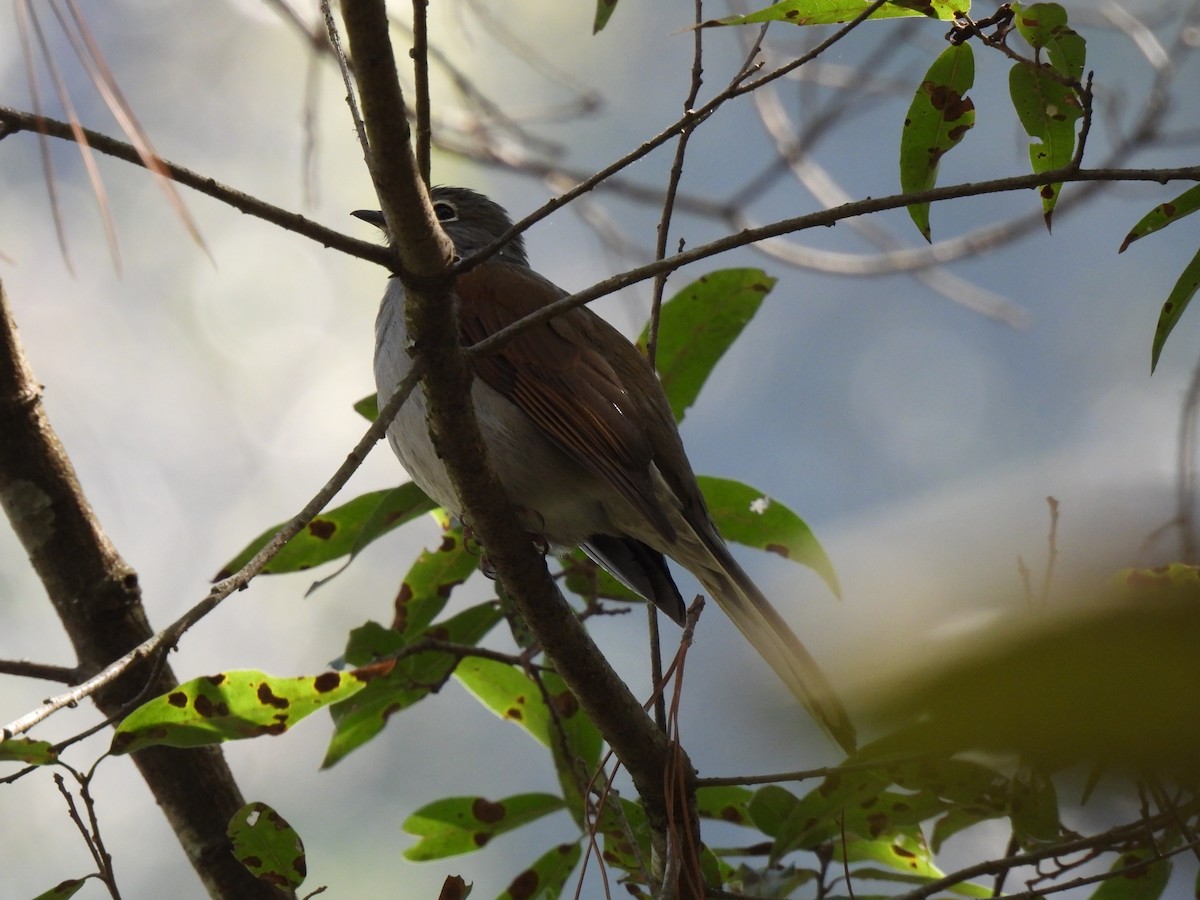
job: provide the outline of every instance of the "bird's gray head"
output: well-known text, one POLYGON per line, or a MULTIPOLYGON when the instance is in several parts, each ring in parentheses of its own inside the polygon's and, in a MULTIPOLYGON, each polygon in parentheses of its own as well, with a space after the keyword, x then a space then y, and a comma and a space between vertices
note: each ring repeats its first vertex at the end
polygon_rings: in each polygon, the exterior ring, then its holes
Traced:
MULTIPOLYGON (((453 243, 458 256, 465 258, 488 246, 510 228, 513 224, 506 211, 500 205, 476 191, 456 186, 435 186, 429 192, 435 214, 441 226, 453 243)), ((529 266, 522 237, 518 235, 505 244, 494 258, 514 265, 529 266)), ((387 229, 381 212, 359 210, 352 214, 381 228, 387 229)))

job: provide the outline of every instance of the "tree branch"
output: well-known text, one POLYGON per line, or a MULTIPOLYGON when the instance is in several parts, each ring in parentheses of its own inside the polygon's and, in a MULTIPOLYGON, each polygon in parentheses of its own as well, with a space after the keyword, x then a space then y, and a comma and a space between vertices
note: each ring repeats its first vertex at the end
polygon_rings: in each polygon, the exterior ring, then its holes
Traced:
POLYGON ((440 278, 411 279, 411 274, 437 275, 429 234, 416 233, 422 228, 444 239, 432 218, 408 138, 404 108, 387 33, 385 8, 382 0, 364 0, 342 7, 354 60, 371 149, 372 173, 389 225, 400 226, 392 231, 409 295, 406 312, 413 341, 415 367, 422 372, 431 434, 478 538, 485 547, 496 573, 545 652, 629 772, 645 804, 652 828, 660 836, 670 834, 670 822, 681 823, 678 833, 699 834, 694 804, 694 770, 685 755, 675 763, 688 786, 671 809, 664 779, 670 760, 669 744, 601 654, 556 587, 541 556, 522 529, 513 527, 517 514, 487 462, 486 449, 470 403, 471 371, 467 356, 460 347, 454 305, 449 301, 452 273, 442 257, 440 278))
MULTIPOLYGON (((95 671, 149 637, 151 632, 141 601, 137 576, 102 531, 42 406, 40 388, 25 357, 5 293, 0 284, 0 501, 73 645, 82 671, 95 671)), ((213 896, 233 898, 279 897, 271 887, 258 881, 232 856, 225 830, 228 820, 244 801, 219 749, 188 750, 160 747, 139 752, 133 758, 203 883, 213 896)), ((129 701, 147 688, 163 694, 177 684, 169 667, 141 662, 100 686, 93 695, 97 706, 108 716, 120 715, 129 701)))

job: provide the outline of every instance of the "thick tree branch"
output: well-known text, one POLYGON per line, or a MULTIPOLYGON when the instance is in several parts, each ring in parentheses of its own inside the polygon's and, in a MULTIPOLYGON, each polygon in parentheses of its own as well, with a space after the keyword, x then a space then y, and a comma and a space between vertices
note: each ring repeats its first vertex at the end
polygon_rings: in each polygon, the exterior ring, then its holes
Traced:
MULTIPOLYGON (((81 671, 94 672, 152 635, 141 601, 137 577, 100 528, 65 451, 51 427, 42 406, 40 388, 23 353, 7 299, 0 284, 0 501, 75 649, 81 671)), ((244 801, 219 749, 188 750, 160 747, 134 754, 134 760, 206 888, 215 898, 278 898, 275 889, 258 881, 232 856, 225 829, 229 819, 244 801)), ((146 661, 130 668, 94 694, 95 703, 108 716, 120 715, 130 701, 148 691, 164 693, 177 684, 169 668, 146 661)))
POLYGON ((417 233, 422 228, 437 235, 408 140, 407 127, 381 0, 363 0, 343 7, 371 147, 372 175, 396 243, 401 272, 425 274, 419 282, 405 276, 410 297, 407 312, 417 369, 422 370, 432 436, 471 522, 497 574, 546 653, 628 771, 646 805, 652 827, 660 834, 669 834, 669 822, 692 824, 679 832, 699 835, 694 805, 694 770, 685 755, 675 762, 689 787, 672 810, 664 781, 673 749, 607 662, 556 588, 543 559, 522 529, 511 524, 519 519, 489 465, 477 421, 462 398, 470 396, 471 369, 459 342, 454 306, 449 301, 450 271, 443 257, 440 280, 427 278, 435 273, 429 236, 417 233))
POLYGON ((335 473, 302 509, 290 520, 238 571, 213 585, 208 595, 169 626, 149 637, 81 684, 48 700, 41 706, 0 729, 0 739, 7 739, 25 732, 57 711, 74 705, 123 675, 131 667, 174 646, 181 636, 233 593, 244 588, 254 578, 291 538, 295 537, 332 499, 360 466, 372 447, 381 440, 388 425, 404 402, 415 383, 415 377, 403 383, 335 473))

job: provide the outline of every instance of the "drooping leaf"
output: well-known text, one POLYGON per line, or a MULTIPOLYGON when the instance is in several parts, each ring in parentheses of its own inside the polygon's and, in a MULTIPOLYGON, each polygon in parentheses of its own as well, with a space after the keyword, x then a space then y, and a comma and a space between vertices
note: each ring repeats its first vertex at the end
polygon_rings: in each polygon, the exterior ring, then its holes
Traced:
MULTIPOLYGON (((384 668, 383 672, 354 697, 333 707, 331 714, 336 726, 321 767, 328 768, 378 734, 392 715, 419 702, 444 683, 460 660, 453 653, 431 650, 407 656, 384 668)), ((422 634, 458 644, 476 645, 502 618, 496 603, 488 602, 468 609, 445 621, 432 626, 422 634)), ((369 622, 352 632, 345 656, 350 664, 364 665, 395 653, 411 642, 398 632, 373 622, 369 622)))
POLYGON ((1068 25, 1066 9, 1059 4, 1047 2, 1029 5, 1013 4, 1015 26, 1022 37, 1036 50, 1044 50, 1053 69, 1060 74, 1076 82, 1081 79, 1086 63, 1086 40, 1068 25))
POLYGON ((598 829, 604 838, 603 857, 606 862, 636 875, 646 875, 641 868, 643 862, 651 860, 650 839, 650 828, 641 804, 620 796, 615 804, 610 798, 601 811, 598 829))
POLYGON ((1171 224, 1197 211, 1200 207, 1200 185, 1196 185, 1172 200, 1158 205, 1139 221, 1127 235, 1117 252, 1124 252, 1130 244, 1171 224))
POLYGON ((774 838, 779 834, 781 829, 800 802, 799 798, 791 792, 777 785, 769 784, 757 790, 747 806, 753 825, 768 836, 774 838))
MULTIPOLYGON (((385 533, 438 507, 414 484, 410 482, 393 489, 377 491, 362 495, 341 506, 318 515, 304 530, 285 545, 263 570, 267 575, 305 570, 355 552, 385 533)), ((277 525, 268 529, 252 541, 217 573, 215 580, 227 577, 245 565, 278 531, 281 526, 277 525)))
POLYGON ((281 734, 318 709, 343 700, 362 690, 374 674, 361 670, 343 672, 329 671, 316 676, 278 678, 253 670, 235 670, 192 680, 143 704, 123 720, 114 733, 111 750, 115 754, 127 753, 149 746, 196 747, 233 740, 281 734))
POLYGON ((468 796, 444 798, 420 808, 404 821, 403 830, 421 839, 416 844, 404 851, 404 856, 411 861, 427 861, 477 851, 494 837, 522 826, 563 808, 563 801, 557 796, 539 793, 526 793, 494 801, 478 796, 468 796))
POLYGON ((1011 780, 1009 804, 1014 835, 1026 845, 1030 845, 1057 840, 1062 836, 1057 795, 1052 781, 1039 773, 1023 771, 1011 780))
POLYGON ((442 517, 442 539, 435 550, 422 550, 405 575, 394 602, 394 616, 392 627, 406 642, 425 631, 449 601, 453 589, 468 579, 477 569, 479 562, 479 552, 464 539, 461 528, 451 527, 447 518, 442 517))
MULTIPOLYGON (((1030 158, 1034 174, 1068 165, 1074 156, 1076 123, 1083 115, 1081 99, 1074 85, 1078 85, 1086 62, 1086 42, 1067 23, 1066 11, 1058 3, 1038 3, 1025 7, 1014 2, 1014 22, 1019 32, 1037 53, 1039 64, 1016 63, 1010 73, 1010 92, 1014 107, 1027 134, 1036 140, 1030 145, 1030 158), (1043 51, 1049 63, 1040 64, 1043 51)), ((1040 191, 1046 223, 1049 229, 1061 184, 1043 185, 1040 191)))
POLYGON ((1091 900, 1156 900, 1163 895, 1169 883, 1172 871, 1171 860, 1159 856, 1156 848, 1146 847, 1132 849, 1120 854, 1110 868, 1111 877, 1103 880, 1091 896, 1091 900))
POLYGON ((306 875, 305 851, 300 836, 283 817, 267 804, 253 801, 239 809, 230 819, 227 829, 235 858, 257 879, 283 890, 294 890, 302 884, 306 875))
POLYGON ((753 826, 753 821, 748 808, 754 796, 754 792, 747 788, 736 786, 706 786, 698 789, 696 794, 697 812, 702 817, 745 826, 753 826))
POLYGON ((698 481, 719 530, 726 539, 780 555, 810 568, 818 574, 836 595, 840 597, 840 589, 833 566, 810 529, 794 512, 759 490, 740 482, 708 476, 698 476, 698 481))
MULTIPOLYGON (((707 274, 682 289, 662 306, 655 364, 677 421, 681 421, 715 366, 756 313, 776 281, 760 269, 746 268, 720 270, 707 274)), ((648 326, 639 337, 638 346, 644 349, 648 339, 648 326)))
MULTIPOLYGON (((919 827, 912 825, 878 838, 856 838, 847 840, 844 845, 835 841, 836 857, 850 863, 872 861, 888 866, 884 871, 859 866, 854 869, 855 878, 885 880, 914 885, 925 884, 942 878, 944 874, 937 866, 919 827)), ((969 882, 962 882, 949 888, 949 891, 966 897, 983 898, 992 897, 991 888, 969 882)))
MULTIPOLYGON (((927 190, 935 186, 940 161, 943 155, 959 143, 975 122, 974 103, 965 93, 973 87, 974 73, 973 51, 970 43, 963 43, 944 50, 930 67, 915 94, 904 123, 900 148, 900 170, 901 190, 906 193, 927 190)), ((928 203, 909 204, 908 213, 926 240, 931 240, 928 203)))
POLYGON ((559 676, 552 672, 543 672, 541 678, 550 702, 531 678, 517 667, 484 658, 471 658, 463 662, 455 672, 455 678, 488 709, 501 718, 514 722, 544 746, 552 749, 565 746, 569 754, 580 760, 590 773, 599 765, 602 742, 599 732, 559 676))
POLYGON ((497 900, 557 900, 561 896, 563 887, 580 859, 581 847, 579 842, 560 844, 543 854, 528 868, 519 873, 497 900))
MULTIPOLYGON (((1035 174, 1053 170, 1068 165, 1072 160, 1075 148, 1076 124, 1082 116, 1082 108, 1075 90, 1061 82, 1049 68, 1018 62, 1010 71, 1010 95, 1023 128, 1034 141, 1030 145, 1029 152, 1032 170, 1035 174)), ((1044 216, 1048 228, 1062 183, 1042 185, 1039 192, 1042 199, 1044 216)))
POLYGON ((12 738, 0 742, 0 761, 9 761, 35 765, 45 765, 57 762, 58 754, 49 742, 42 741, 25 738, 12 738))
POLYGON ((67 898, 73 897, 84 885, 90 879, 86 877, 84 878, 72 879, 64 880, 52 888, 36 896, 33 900, 67 900, 67 898))
POLYGON ((596 0, 596 10, 593 25, 593 34, 599 33, 607 24, 612 15, 615 10, 618 0, 596 0))
POLYGON ((1160 312, 1152 343, 1151 373, 1155 370, 1166 341, 1200 286, 1200 251, 1198 251, 1179 276, 1160 312))
MULTIPOLYGON (((782 0, 775 4, 747 15, 727 17, 703 23, 705 27, 780 22, 798 25, 824 25, 845 23, 860 16, 871 4, 871 0, 782 0)), ((898 17, 924 16, 948 21, 954 19, 956 12, 969 13, 970 0, 895 0, 886 4, 871 15, 870 19, 882 19, 898 17)))

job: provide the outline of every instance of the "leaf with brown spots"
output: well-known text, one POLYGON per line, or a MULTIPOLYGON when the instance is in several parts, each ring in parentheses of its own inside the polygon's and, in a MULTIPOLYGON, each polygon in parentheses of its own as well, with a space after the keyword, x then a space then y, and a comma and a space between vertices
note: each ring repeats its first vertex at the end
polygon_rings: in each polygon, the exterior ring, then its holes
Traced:
MULTIPOLYGON (((1018 62, 1011 69, 1009 75, 1010 96, 1023 128, 1034 141, 1028 146, 1032 171, 1036 174, 1064 167, 1071 163, 1075 152, 1076 125, 1083 115, 1081 102, 1074 89, 1057 80, 1049 68, 1018 62)), ((1040 193, 1046 225, 1050 227, 1061 183, 1043 185, 1040 193)))
MULTIPOLYGON (((364 494, 337 508, 324 512, 282 548, 263 570, 266 575, 306 570, 348 555, 352 557, 368 544, 389 531, 436 508, 436 504, 411 482, 397 488, 364 494)), ((252 541, 217 573, 215 581, 227 577, 244 566, 280 530, 281 523, 266 530, 252 541)))
POLYGON ((561 844, 546 852, 528 868, 519 873, 497 900, 557 900, 562 894, 562 890, 581 857, 581 846, 577 842, 561 844))
POLYGON ((1081 79, 1086 63, 1086 40, 1069 26, 1066 9, 1058 3, 1037 3, 1026 6, 1014 2, 1014 25, 1021 36, 1037 51, 1044 51, 1052 68, 1063 76, 1077 82, 1081 79))
POLYGON ((587 820, 586 786, 594 779, 603 780, 603 774, 597 774, 602 746, 600 733, 562 681, 555 673, 547 671, 541 674, 541 687, 519 668, 490 660, 470 659, 463 662, 455 673, 457 679, 493 713, 518 725, 550 750, 568 809, 581 827, 587 820))
POLYGON ((1200 251, 1198 251, 1179 276, 1160 312, 1152 343, 1151 373, 1156 368, 1165 342, 1200 287, 1200 251))
POLYGON ((696 793, 697 811, 700 816, 730 823, 749 826, 753 825, 748 806, 755 793, 747 788, 735 786, 721 786, 719 787, 701 787, 696 793))
POLYGON ((537 684, 519 668, 492 660, 473 658, 464 661, 455 672, 456 679, 487 708, 497 715, 520 726, 544 746, 552 747, 554 742, 560 740, 554 722, 559 724, 573 755, 592 768, 600 761, 601 738, 598 731, 572 697, 556 700, 568 690, 554 673, 543 673, 542 680, 554 703, 553 710, 547 705, 537 684))
POLYGON ((244 806, 233 815, 228 824, 227 834, 231 841, 233 855, 258 879, 283 889, 294 890, 303 883, 306 873, 305 851, 300 837, 285 819, 264 802, 253 802, 244 806))
MULTIPOLYGON (((345 702, 335 705, 331 711, 335 729, 322 764, 323 769, 331 766, 378 734, 392 715, 415 704, 445 683, 459 660, 452 654, 431 651, 412 655, 398 661, 386 674, 372 679, 363 690, 345 702)), ((364 667, 399 650, 409 643, 403 636, 374 622, 369 622, 352 632, 345 656, 350 664, 364 667)), ((502 618, 497 603, 489 602, 468 609, 436 626, 439 636, 453 643, 471 645, 478 643, 502 618)))
POLYGON ((292 678, 276 678, 254 670, 224 672, 220 678, 202 677, 181 685, 169 693, 146 702, 123 720, 113 736, 112 753, 125 753, 153 745, 193 747, 252 737, 281 734, 301 719, 330 704, 347 699, 364 688, 365 683, 351 672, 341 673, 336 682, 331 682, 330 673, 292 678))
POLYGON ((758 489, 737 481, 709 476, 698 476, 697 480, 719 531, 726 540, 775 553, 811 569, 821 577, 835 595, 840 597, 840 589, 835 570, 816 537, 804 521, 786 506, 758 489))
POLYGON ((1091 896, 1091 900, 1156 900, 1163 895, 1170 881, 1173 867, 1171 861, 1162 855, 1157 847, 1139 847, 1120 854, 1113 862, 1109 870, 1112 876, 1101 883, 1091 896))
MULTIPOLYGON (((835 858, 839 863, 879 863, 886 867, 882 869, 859 865, 853 869, 856 879, 890 881, 909 888, 936 881, 944 877, 944 873, 935 865, 932 854, 919 827, 913 824, 876 839, 852 838, 833 842, 835 858)), ((992 889, 965 880, 947 889, 960 896, 978 898, 992 897, 992 889)))
MULTIPOLYGON (((687 410, 695 401, 712 370, 754 316, 777 280, 759 269, 741 268, 713 271, 683 288, 662 306, 655 363, 675 419, 681 422, 687 410)), ((644 350, 648 340, 648 325, 638 340, 638 347, 644 350)))
POLYGON ((460 528, 451 528, 447 519, 443 524, 442 539, 435 550, 422 550, 407 572, 394 602, 394 616, 392 627, 408 640, 423 633, 447 604, 454 589, 468 579, 477 569, 479 562, 479 550, 467 544, 460 528))
POLYGON ((422 807, 407 818, 402 827, 406 832, 421 839, 405 851, 403 856, 412 861, 426 861, 472 852, 487 844, 495 836, 510 831, 564 808, 562 798, 550 794, 528 793, 508 797, 496 802, 472 796, 444 798, 422 807))
MULTIPOLYGON (((857 17, 871 5, 872 0, 782 0, 763 9, 746 15, 732 16, 704 22, 702 27, 781 22, 798 25, 824 25, 845 23, 857 17)), ((871 14, 870 19, 884 19, 897 17, 926 16, 948 21, 953 19, 957 10, 970 9, 968 0, 893 0, 871 14)))
POLYGON ((56 763, 58 759, 58 751, 48 742, 19 737, 0 741, 0 761, 13 762, 19 762, 32 765, 43 765, 56 763))
POLYGON ((1146 236, 1164 228, 1197 211, 1200 207, 1200 184, 1191 188, 1172 200, 1158 205, 1141 219, 1127 235, 1117 252, 1124 252, 1130 244, 1146 236))
MULTIPOLYGON (((973 51, 969 42, 947 48, 939 55, 926 73, 911 102, 902 130, 899 161, 901 189, 906 193, 927 190, 935 186, 941 158, 962 140, 975 121, 974 103, 965 95, 973 85, 974 75, 973 51)), ((918 203, 907 206, 911 218, 927 241, 931 239, 928 203, 918 203)))

